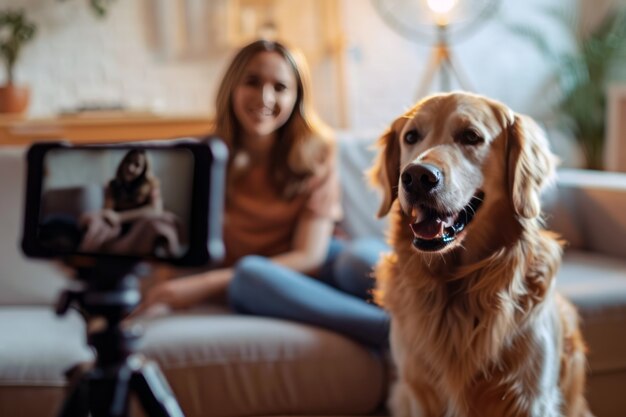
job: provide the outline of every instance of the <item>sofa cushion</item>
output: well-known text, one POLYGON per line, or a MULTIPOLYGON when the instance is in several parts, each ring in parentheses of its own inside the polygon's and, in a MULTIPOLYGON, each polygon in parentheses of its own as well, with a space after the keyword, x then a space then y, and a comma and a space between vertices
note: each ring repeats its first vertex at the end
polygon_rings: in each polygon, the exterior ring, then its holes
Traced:
POLYGON ((547 227, 561 234, 571 248, 602 253, 617 257, 626 258, 626 245, 623 240, 626 233, 626 216, 623 211, 626 206, 626 173, 569 169, 560 169, 558 173, 557 183, 558 193, 545 193, 544 198, 544 208, 547 213, 547 227))
POLYGON ((567 251, 557 279, 557 285, 560 291, 577 306, 582 320, 582 326, 586 341, 589 347, 589 364, 593 373, 626 371, 626 334, 624 330, 626 326, 626 261, 621 259, 584 251, 567 251))
POLYGON ((51 417, 56 415, 64 394, 65 379, 64 372, 76 363, 89 360, 94 356, 84 343, 85 335, 83 321, 76 312, 71 311, 64 317, 57 317, 50 307, 3 306, 0 311, 0 416, 28 416, 51 417))
POLYGON ((52 308, 42 307, 3 307, 0 311, 0 376, 0 386, 16 385, 55 386, 65 386, 64 371, 70 368, 75 362, 90 360, 92 356, 91 352, 85 345, 84 322, 75 311, 70 311, 66 316, 60 317, 56 316, 52 308))
POLYGON ((327 414, 331 413, 354 414, 370 413, 380 406, 385 395, 386 381, 384 364, 378 355, 347 338, 327 330, 276 319, 228 314, 210 314, 198 312, 165 316, 146 323, 142 351, 159 363, 187 415, 196 416, 211 416, 327 414))
MULTIPOLYGON (((281 320, 235 315, 227 311, 199 310, 138 321, 145 328, 140 350, 159 364, 187 417, 287 414, 320 414, 339 413, 349 415, 370 413, 382 404, 386 387, 386 368, 378 355, 345 337, 322 329, 281 320)), ((76 363, 91 360, 93 356, 90 349, 86 347, 83 320, 73 311, 61 318, 55 316, 52 309, 43 307, 3 307, 0 311, 0 399, 0 415, 21 415, 54 416, 63 399, 65 382, 64 372, 76 363), (38 401, 27 405, 28 413, 24 414, 24 402, 33 397, 38 401)))
POLYGON ((557 281, 558 289, 577 306, 581 319, 581 325, 588 348, 589 375, 587 381, 586 396, 594 415, 604 417, 623 417, 626 409, 626 398, 623 394, 626 377, 626 335, 624 331, 626 327, 626 260, 591 252, 570 250, 566 253, 557 281))

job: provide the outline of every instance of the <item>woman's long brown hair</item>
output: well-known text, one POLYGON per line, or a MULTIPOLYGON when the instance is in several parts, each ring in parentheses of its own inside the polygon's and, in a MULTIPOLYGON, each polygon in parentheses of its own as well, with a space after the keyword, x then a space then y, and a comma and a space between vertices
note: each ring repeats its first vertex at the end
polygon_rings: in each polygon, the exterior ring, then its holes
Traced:
POLYGON ((241 128, 233 109, 233 92, 240 83, 247 65, 256 54, 263 52, 277 52, 289 63, 295 75, 297 86, 297 96, 293 111, 288 120, 277 132, 277 139, 271 151, 271 180, 279 195, 286 199, 291 199, 305 189, 308 179, 315 175, 321 175, 333 156, 334 146, 331 131, 319 118, 312 105, 309 69, 302 54, 276 41, 258 40, 247 45, 236 54, 226 71, 217 94, 215 134, 223 139, 229 148, 230 154, 228 172, 228 184, 233 184, 246 172, 248 166, 233 163, 244 148, 241 137, 241 128))
POLYGON ((118 165, 115 177, 109 183, 109 190, 114 203, 114 209, 120 211, 132 209, 148 204, 154 187, 158 186, 156 180, 152 175, 150 169, 150 162, 144 149, 133 149, 128 151, 118 165), (124 172, 125 166, 129 164, 130 160, 136 156, 143 158, 144 162, 142 173, 128 183, 124 178, 124 172))

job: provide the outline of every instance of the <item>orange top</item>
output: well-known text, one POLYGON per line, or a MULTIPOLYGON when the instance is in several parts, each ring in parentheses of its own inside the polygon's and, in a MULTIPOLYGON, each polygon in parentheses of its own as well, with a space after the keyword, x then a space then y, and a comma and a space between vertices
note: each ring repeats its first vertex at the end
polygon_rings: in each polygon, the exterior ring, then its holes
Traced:
POLYGON ((335 166, 323 177, 313 177, 307 186, 307 190, 290 201, 286 201, 279 196, 271 185, 267 165, 253 166, 238 183, 236 190, 230 194, 225 208, 223 236, 227 255, 222 266, 231 266, 243 256, 254 254, 269 257, 290 251, 292 247, 293 234, 298 221, 305 216, 326 217, 336 221, 340 219, 342 214, 340 203, 339 183, 335 166))

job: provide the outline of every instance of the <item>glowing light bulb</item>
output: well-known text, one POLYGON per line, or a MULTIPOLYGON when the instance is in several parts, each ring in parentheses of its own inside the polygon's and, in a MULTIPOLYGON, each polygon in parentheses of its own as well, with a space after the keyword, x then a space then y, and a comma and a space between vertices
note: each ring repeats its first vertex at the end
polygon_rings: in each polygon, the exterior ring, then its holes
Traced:
POLYGON ((435 13, 441 15, 447 14, 453 9, 456 4, 457 0, 427 0, 428 7, 435 13))

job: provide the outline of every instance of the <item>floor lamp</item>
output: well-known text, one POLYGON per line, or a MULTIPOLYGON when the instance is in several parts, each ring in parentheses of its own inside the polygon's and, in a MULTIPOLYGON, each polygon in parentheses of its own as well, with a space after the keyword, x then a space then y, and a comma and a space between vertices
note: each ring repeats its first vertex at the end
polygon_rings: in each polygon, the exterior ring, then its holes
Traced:
POLYGON ((456 4, 456 0, 428 0, 427 3, 429 8, 433 14, 437 29, 437 41, 432 50, 427 67, 417 91, 416 98, 418 99, 426 95, 435 75, 439 72, 441 83, 441 91, 449 91, 451 87, 451 82, 452 76, 455 76, 461 87, 466 90, 471 90, 469 81, 461 71, 459 65, 455 61, 449 46, 447 28, 448 30, 449 16, 456 4))

